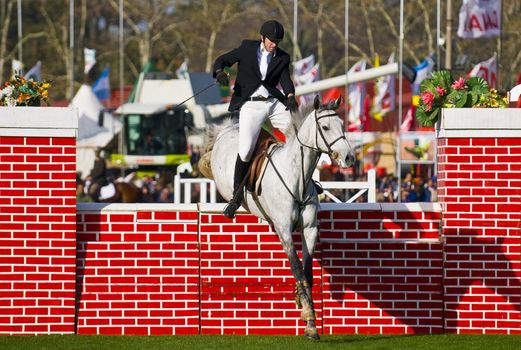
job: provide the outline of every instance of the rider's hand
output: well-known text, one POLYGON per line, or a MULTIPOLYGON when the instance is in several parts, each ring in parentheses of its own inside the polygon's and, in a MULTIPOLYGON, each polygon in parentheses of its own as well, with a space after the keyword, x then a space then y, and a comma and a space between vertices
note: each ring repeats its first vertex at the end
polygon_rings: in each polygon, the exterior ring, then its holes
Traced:
POLYGON ((220 70, 218 70, 215 75, 215 77, 218 83, 223 86, 228 86, 229 84, 229 80, 228 76, 224 71, 220 70))
POLYGON ((286 104, 286 110, 288 110, 293 113, 297 111, 298 109, 298 104, 296 100, 295 95, 292 94, 287 97, 286 104))

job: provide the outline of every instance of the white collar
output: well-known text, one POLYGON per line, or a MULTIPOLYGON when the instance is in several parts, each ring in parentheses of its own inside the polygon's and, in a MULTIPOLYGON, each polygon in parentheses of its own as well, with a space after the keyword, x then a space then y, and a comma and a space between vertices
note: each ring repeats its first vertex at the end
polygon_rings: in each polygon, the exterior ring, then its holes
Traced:
MULTIPOLYGON (((265 49, 264 45, 261 40, 260 45, 260 50, 261 54, 269 54, 269 52, 265 49)), ((277 49, 275 49, 274 53, 273 51, 272 57, 275 57, 276 55, 277 49)))

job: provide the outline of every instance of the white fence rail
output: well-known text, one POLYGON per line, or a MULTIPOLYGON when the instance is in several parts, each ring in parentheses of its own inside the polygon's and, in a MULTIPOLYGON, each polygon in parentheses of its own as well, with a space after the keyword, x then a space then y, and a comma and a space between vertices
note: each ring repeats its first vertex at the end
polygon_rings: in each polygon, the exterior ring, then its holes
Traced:
POLYGON ((217 194, 215 181, 204 178, 182 178, 178 173, 174 179, 174 203, 192 203, 192 189, 197 186, 199 186, 199 203, 216 203, 217 199, 216 192, 217 194), (181 202, 181 196, 183 199, 181 202))
POLYGON ((358 192, 353 195, 346 200, 345 203, 351 203, 356 201, 362 195, 367 192, 367 203, 376 203, 376 172, 373 168, 367 172, 367 181, 321 181, 322 188, 324 189, 324 195, 326 196, 335 202, 340 203, 344 202, 338 198, 328 190, 347 190, 358 189, 358 192))
MULTIPOLYGON (((174 179, 174 203, 193 203, 192 198, 192 194, 198 194, 192 191, 198 186, 199 198, 196 202, 205 203, 217 203, 217 193, 214 181, 204 178, 182 178, 178 173, 174 179)), ((347 182, 341 181, 328 181, 320 182, 324 190, 324 195, 333 201, 341 204, 343 201, 336 197, 330 190, 349 190, 358 189, 358 192, 346 200, 345 203, 351 203, 355 201, 367 191, 367 202, 372 203, 376 202, 376 173, 374 169, 370 169, 367 174, 368 178, 367 181, 351 181, 347 182)))

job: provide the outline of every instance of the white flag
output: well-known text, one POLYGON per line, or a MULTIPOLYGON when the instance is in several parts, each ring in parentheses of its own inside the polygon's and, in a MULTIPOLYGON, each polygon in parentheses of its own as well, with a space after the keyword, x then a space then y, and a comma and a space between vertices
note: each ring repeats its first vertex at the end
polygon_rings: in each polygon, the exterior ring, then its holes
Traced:
POLYGON ((400 127, 400 131, 401 133, 405 132, 409 132, 414 124, 415 114, 415 109, 414 105, 411 104, 411 105, 404 118, 401 126, 400 127))
MULTIPOLYGON (((349 123, 354 125, 360 128, 361 124, 361 120, 360 118, 363 112, 364 101, 365 95, 365 82, 361 82, 349 85, 348 92, 348 96, 349 108, 348 117, 349 123)), ((364 71, 366 68, 366 60, 360 60, 352 66, 348 72, 348 75, 357 72, 364 71)))
POLYGON ((35 81, 41 81, 41 61, 38 61, 35 66, 32 67, 24 76, 26 80, 28 80, 32 79, 35 81))
MULTIPOLYGON (((314 54, 302 59, 294 62, 294 82, 296 86, 305 85, 320 80, 320 69, 319 64, 315 64, 314 54)), ((304 106, 312 102, 316 94, 314 92, 313 94, 301 95, 299 98, 300 106, 304 106)))
POLYGON ((12 75, 23 75, 23 64, 21 61, 14 59, 12 61, 12 75))
POLYGON ((84 74, 88 74, 89 72, 95 64, 96 62, 96 50, 94 49, 84 48, 84 59, 85 63, 84 68, 84 74))
POLYGON ((475 77, 473 76, 481 77, 487 81, 489 87, 493 88, 497 88, 497 83, 496 79, 497 75, 497 56, 495 53, 491 58, 485 61, 480 62, 474 66, 472 70, 469 72, 468 77, 475 77))
MULTIPOLYGON (((389 75, 378 78, 376 82, 376 89, 372 111, 373 116, 376 120, 381 121, 384 115, 389 112, 395 109, 395 79, 394 75, 389 75)), ((388 61, 389 64, 394 63, 394 53, 392 53, 389 58, 388 61)))
POLYGON ((501 28, 501 0, 463 0, 459 15, 459 21, 457 33, 459 37, 468 39, 473 38, 499 36, 501 28))
POLYGON ((179 80, 180 79, 184 80, 188 79, 188 59, 185 59, 181 64, 176 71, 176 74, 179 80))
POLYGON ((309 56, 300 60, 296 61, 293 63, 294 67, 294 76, 299 76, 304 74, 311 70, 315 63, 314 55, 313 54, 309 56))
POLYGON ((431 76, 434 66, 434 61, 429 57, 428 57, 422 61, 418 66, 414 67, 414 68, 416 72, 416 76, 414 81, 412 85, 412 91, 413 95, 419 95, 420 93, 420 85, 423 80, 431 76))

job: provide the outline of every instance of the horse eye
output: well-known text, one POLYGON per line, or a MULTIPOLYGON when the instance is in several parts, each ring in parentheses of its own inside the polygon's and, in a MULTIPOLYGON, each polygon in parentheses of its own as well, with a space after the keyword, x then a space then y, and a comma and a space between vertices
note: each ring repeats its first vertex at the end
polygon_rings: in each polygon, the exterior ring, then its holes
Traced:
POLYGON ((323 126, 321 127, 324 131, 328 131, 329 129, 329 127, 327 126, 323 126))

